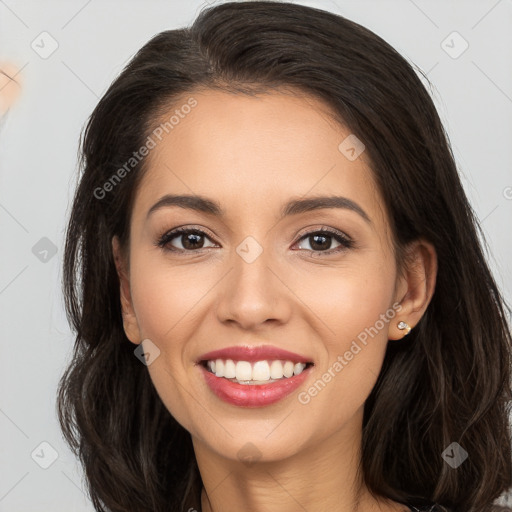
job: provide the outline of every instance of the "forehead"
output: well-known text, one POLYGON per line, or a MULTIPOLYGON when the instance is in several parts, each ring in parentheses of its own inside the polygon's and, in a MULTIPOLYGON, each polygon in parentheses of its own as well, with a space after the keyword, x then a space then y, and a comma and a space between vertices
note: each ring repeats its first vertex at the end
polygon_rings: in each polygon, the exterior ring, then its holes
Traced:
POLYGON ((378 205, 378 195, 364 151, 355 159, 353 151, 347 155, 346 150, 352 145, 358 152, 362 147, 350 130, 334 120, 328 107, 321 101, 310 96, 300 96, 286 92, 271 92, 254 96, 218 91, 205 90, 184 96, 170 107, 168 113, 155 123, 155 127, 173 117, 173 123, 157 138, 153 137, 156 144, 147 157, 147 171, 139 186, 136 196, 134 215, 143 215, 164 194, 195 194, 215 198, 227 215, 240 213, 240 208, 248 215, 274 211, 291 197, 326 195, 340 195, 366 205, 365 211, 375 210, 378 205), (191 98, 196 102, 194 108, 183 108, 191 98))

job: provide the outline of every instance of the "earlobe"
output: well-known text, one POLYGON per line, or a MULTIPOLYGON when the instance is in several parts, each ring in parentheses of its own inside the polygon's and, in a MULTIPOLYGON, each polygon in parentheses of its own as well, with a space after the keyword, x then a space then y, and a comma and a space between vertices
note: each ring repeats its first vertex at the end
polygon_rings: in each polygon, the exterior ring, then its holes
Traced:
POLYGON ((123 325, 126 336, 131 342, 137 345, 141 342, 140 332, 137 321, 131 297, 129 273, 127 267, 125 259, 123 255, 118 237, 114 236, 112 239, 112 251, 120 285, 120 295, 121 309, 123 320, 123 325))
POLYGON ((396 299, 402 306, 388 332, 388 338, 392 340, 402 339, 417 325, 427 308, 434 293, 437 273, 437 255, 434 246, 425 240, 421 239, 414 241, 408 249, 407 266, 404 272, 400 289, 400 294, 396 299))

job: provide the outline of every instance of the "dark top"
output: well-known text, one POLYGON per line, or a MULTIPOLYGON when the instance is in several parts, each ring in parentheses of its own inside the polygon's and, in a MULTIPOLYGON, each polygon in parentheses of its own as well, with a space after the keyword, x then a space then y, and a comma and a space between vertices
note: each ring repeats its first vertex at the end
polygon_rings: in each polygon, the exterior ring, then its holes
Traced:
MULTIPOLYGON (((450 512, 450 510, 442 506, 435 504, 427 506, 417 506, 419 507, 409 506, 409 507, 412 512, 450 512)), ((504 507, 498 505, 494 505, 491 510, 494 512, 512 512, 512 509, 504 507)))

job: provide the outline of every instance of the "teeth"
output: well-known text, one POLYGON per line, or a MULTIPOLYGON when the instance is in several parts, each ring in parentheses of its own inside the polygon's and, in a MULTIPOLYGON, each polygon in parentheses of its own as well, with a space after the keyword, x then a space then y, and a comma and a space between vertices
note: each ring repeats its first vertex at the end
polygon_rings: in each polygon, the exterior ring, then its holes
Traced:
POLYGON ((247 361, 239 361, 216 359, 207 362, 207 366, 211 372, 217 376, 235 380, 244 383, 251 381, 257 381, 262 383, 275 381, 284 378, 289 378, 295 375, 299 375, 304 369, 307 363, 297 363, 295 364, 291 361, 282 361, 278 360, 268 361, 264 360, 251 363, 247 361))
POLYGON ((235 363, 231 360, 226 360, 224 367, 224 377, 227 378, 235 378, 236 376, 236 368, 235 363))
POLYGON ((236 379, 240 381, 241 380, 253 380, 252 377, 252 368, 250 363, 246 361, 238 361, 236 365, 236 379))
POLYGON ((215 372, 216 376, 221 377, 225 376, 224 375, 224 364, 223 360, 219 359, 215 361, 215 372))
MULTIPOLYGON (((259 361, 254 364, 252 371, 252 380, 265 381, 269 380, 271 376, 270 373, 270 369, 269 365, 267 361, 259 361)), ((278 363, 275 360, 274 363, 278 363)), ((279 378, 278 376, 274 378, 279 378)))
POLYGON ((278 379, 283 377, 283 375, 288 377, 284 371, 282 363, 279 361, 272 361, 272 362, 270 366, 270 378, 274 379, 278 379))
POLYGON ((305 367, 305 364, 303 363, 296 363, 294 367, 294 375, 296 375, 301 374, 305 367))
POLYGON ((289 361, 286 361, 283 368, 283 373, 285 377, 289 377, 293 376, 294 372, 294 366, 293 362, 289 361))

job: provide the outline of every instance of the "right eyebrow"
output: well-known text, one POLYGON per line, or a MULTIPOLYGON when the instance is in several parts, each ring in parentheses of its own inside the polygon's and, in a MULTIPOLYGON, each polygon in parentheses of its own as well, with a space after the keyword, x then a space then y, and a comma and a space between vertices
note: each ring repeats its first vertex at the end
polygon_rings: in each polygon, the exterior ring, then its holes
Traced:
POLYGON ((160 198, 149 210, 147 214, 147 218, 155 211, 165 207, 177 206, 182 208, 189 209, 218 216, 224 216, 225 213, 217 202, 201 196, 195 195, 173 195, 167 194, 160 198))

